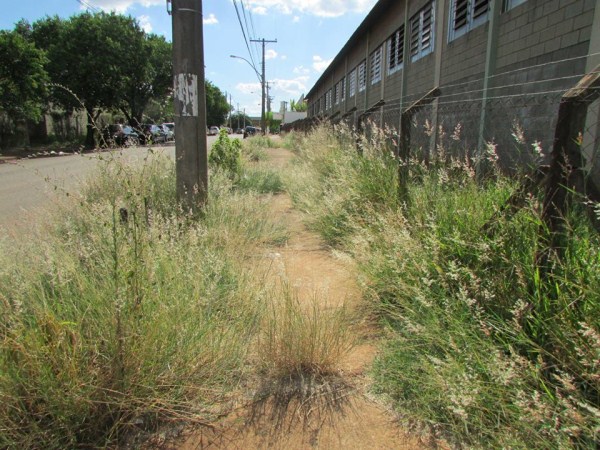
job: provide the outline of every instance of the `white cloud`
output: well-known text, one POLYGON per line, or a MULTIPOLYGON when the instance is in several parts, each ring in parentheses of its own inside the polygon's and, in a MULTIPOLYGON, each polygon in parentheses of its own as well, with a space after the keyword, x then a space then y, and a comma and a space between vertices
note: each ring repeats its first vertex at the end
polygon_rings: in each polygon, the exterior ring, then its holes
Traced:
POLYGON ((282 55, 281 54, 280 59, 284 61, 287 60, 287 55, 282 55))
MULTIPOLYGON (((154 6, 161 5, 165 4, 164 0, 93 0, 92 4, 101 8, 106 11, 114 11, 118 13, 125 13, 129 9, 135 4, 138 4, 144 7, 149 7, 154 6)), ((82 4, 81 9, 86 9, 82 4)))
POLYGON ((321 57, 318 55, 314 55, 313 58, 313 66, 314 70, 320 73, 324 71, 329 65, 333 60, 333 58, 325 60, 321 57))
POLYGON ((204 17, 203 20, 203 24, 206 25, 211 25, 218 24, 219 22, 215 15, 212 12, 208 17, 204 17))
POLYGON ((300 22, 300 17, 298 16, 294 16, 292 20, 293 23, 297 23, 300 22))
POLYGON ((268 60, 277 58, 278 54, 275 50, 271 49, 267 49, 265 53, 265 59, 268 60))
POLYGON ((153 29, 153 28, 150 17, 147 15, 143 15, 139 17, 138 16, 138 21, 141 28, 147 33, 151 33, 153 29))
POLYGON ((359 13, 363 13, 368 12, 377 0, 248 0, 248 4, 252 5, 254 11, 258 8, 275 9, 284 14, 291 14, 295 12, 309 14, 324 17, 337 17, 350 12, 359 13))
POLYGON ((301 65, 294 68, 293 71, 294 74, 306 74, 310 73, 310 69, 307 68, 301 65))
POLYGON ((261 85, 258 81, 254 83, 239 83, 236 85, 236 89, 242 93, 245 94, 256 94, 256 93, 260 94, 261 92, 261 85))
POLYGON ((306 92, 307 88, 306 84, 309 79, 309 76, 301 76, 291 79, 276 79, 270 80, 271 91, 271 95, 290 96, 298 96, 305 92, 306 92))
POLYGON ((266 8, 262 6, 257 6, 252 9, 252 12, 258 15, 267 15, 267 8, 266 8))

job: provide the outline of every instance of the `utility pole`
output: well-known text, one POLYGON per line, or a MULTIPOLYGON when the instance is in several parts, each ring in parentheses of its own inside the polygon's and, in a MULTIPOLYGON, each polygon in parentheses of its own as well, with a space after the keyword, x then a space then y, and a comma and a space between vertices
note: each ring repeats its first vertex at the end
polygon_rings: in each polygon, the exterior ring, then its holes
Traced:
POLYGON ((228 109, 228 127, 231 128, 232 128, 231 112, 232 110, 232 98, 231 94, 229 94, 228 109))
POLYGON ((175 126, 177 131, 175 135, 176 152, 176 190, 179 201, 187 211, 196 212, 206 204, 208 189, 208 177, 206 123, 205 76, 204 67, 202 0, 170 0, 173 31, 173 63, 175 126))
POLYGON ((240 118, 239 115, 240 117, 239 101, 237 104, 237 128, 239 131, 240 127, 240 118))
POLYGON ((261 81, 262 93, 261 116, 261 122, 262 134, 265 134, 266 130, 265 113, 265 104, 266 96, 265 92, 266 88, 265 62, 265 53, 266 43, 277 43, 277 40, 266 40, 263 38, 261 39, 251 39, 251 43, 252 42, 262 43, 262 72, 261 81))

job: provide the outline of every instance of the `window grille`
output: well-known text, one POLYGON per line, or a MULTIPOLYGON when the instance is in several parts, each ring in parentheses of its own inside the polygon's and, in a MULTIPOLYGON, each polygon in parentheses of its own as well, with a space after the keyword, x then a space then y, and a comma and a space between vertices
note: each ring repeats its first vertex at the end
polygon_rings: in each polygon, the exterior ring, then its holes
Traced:
POLYGON ((349 97, 353 97, 356 93, 357 72, 356 68, 350 73, 349 84, 349 97))
POLYGON ((366 61, 363 60, 359 65, 357 69, 358 84, 358 88, 359 92, 365 91, 366 87, 366 61))
POLYGON ((525 3, 526 0, 504 0, 503 5, 502 11, 505 12, 511 9, 524 3, 525 3))
POLYGON ((392 74, 398 70, 402 69, 403 65, 404 53, 404 25, 402 25, 396 32, 392 34, 388 40, 388 74, 392 74))
POLYGON ((433 39, 433 34, 435 18, 435 1, 432 0, 423 8, 410 19, 411 34, 410 35, 410 41, 411 61, 415 61, 432 52, 434 44, 433 39))
POLYGON ((370 76, 371 84, 373 85, 381 81, 381 65, 382 61, 383 47, 379 46, 371 55, 370 60, 370 76))
POLYGON ((490 0, 453 0, 451 4, 449 35, 449 41, 458 38, 474 28, 484 23, 488 20, 488 13, 490 9, 490 0))

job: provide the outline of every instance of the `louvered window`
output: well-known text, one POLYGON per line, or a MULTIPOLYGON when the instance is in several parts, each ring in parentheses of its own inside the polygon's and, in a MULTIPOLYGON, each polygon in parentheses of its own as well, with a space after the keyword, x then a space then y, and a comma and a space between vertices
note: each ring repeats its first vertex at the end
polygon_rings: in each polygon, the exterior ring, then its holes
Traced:
POLYGON ((328 110, 332 108, 332 91, 333 90, 329 89, 326 94, 325 101, 325 106, 326 110, 328 110))
POLYGON ((381 69, 382 64, 383 48, 384 47, 380 46, 371 54, 370 61, 370 76, 371 84, 373 85, 381 81, 381 74, 382 70, 381 69))
POLYGON ((503 12, 505 12, 519 5, 523 4, 527 0, 504 0, 503 5, 503 12))
POLYGON ((357 69, 358 87, 359 92, 365 91, 366 87, 366 61, 362 61, 359 65, 357 69))
POLYGON ((340 99, 339 82, 337 85, 336 83, 333 89, 333 92, 334 104, 337 105, 339 104, 340 99))
POLYGON ((404 25, 402 25, 396 32, 392 34, 388 40, 388 74, 392 74, 403 67, 404 51, 404 25))
POLYGON ((434 43, 433 38, 434 34, 435 14, 435 1, 431 1, 410 19, 410 44, 411 60, 415 61, 428 54, 433 51, 434 43))
POLYGON ((449 41, 459 37, 476 27, 484 23, 488 20, 488 15, 490 8, 490 0, 452 0, 451 7, 449 33, 449 41))
POLYGON ((349 97, 353 97, 356 93, 357 72, 356 68, 350 73, 349 80, 349 97))
POLYGON ((345 101, 346 87, 346 79, 344 76, 339 83, 340 100, 343 101, 341 102, 345 101))

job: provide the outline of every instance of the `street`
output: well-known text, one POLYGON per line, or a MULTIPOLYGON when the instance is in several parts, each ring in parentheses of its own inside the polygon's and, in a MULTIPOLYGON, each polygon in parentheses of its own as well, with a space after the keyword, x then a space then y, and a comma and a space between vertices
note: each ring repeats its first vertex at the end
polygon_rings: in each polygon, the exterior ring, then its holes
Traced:
MULTIPOLYGON (((53 206, 57 196, 74 195, 78 193, 78 186, 93 170, 99 161, 111 155, 133 163, 142 161, 148 153, 148 147, 139 147, 122 149, 106 152, 43 158, 18 160, 10 163, 0 164, 0 228, 26 230, 28 221, 32 214, 38 214, 53 206)), ((156 146, 151 149, 156 153, 162 152, 170 157, 174 157, 175 151, 175 145, 171 144, 166 146, 156 146)), ((207 139, 209 151, 217 136, 209 136, 207 139)), ((241 138, 241 134, 231 136, 241 138)))

